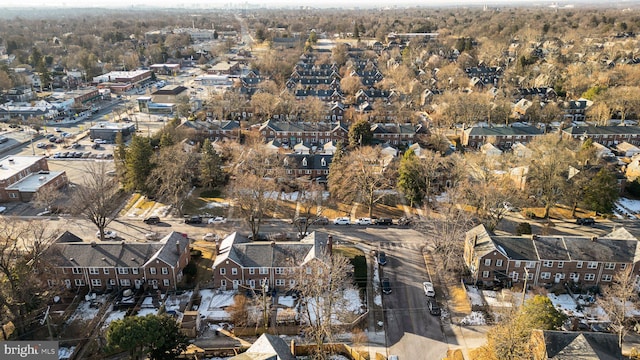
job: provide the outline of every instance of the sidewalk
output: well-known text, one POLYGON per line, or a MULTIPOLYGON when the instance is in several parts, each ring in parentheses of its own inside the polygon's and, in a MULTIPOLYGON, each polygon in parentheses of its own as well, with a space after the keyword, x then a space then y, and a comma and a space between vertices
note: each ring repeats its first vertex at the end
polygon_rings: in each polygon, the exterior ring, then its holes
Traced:
POLYGON ((471 306, 461 283, 446 283, 436 270, 436 265, 429 248, 423 255, 425 263, 425 267, 435 287, 442 290, 436 294, 447 313, 441 317, 441 325, 445 340, 449 346, 449 350, 453 350, 460 349, 465 359, 469 359, 469 350, 477 348, 483 345, 486 341, 486 333, 490 326, 476 326, 460 325, 461 320, 472 312, 471 306))

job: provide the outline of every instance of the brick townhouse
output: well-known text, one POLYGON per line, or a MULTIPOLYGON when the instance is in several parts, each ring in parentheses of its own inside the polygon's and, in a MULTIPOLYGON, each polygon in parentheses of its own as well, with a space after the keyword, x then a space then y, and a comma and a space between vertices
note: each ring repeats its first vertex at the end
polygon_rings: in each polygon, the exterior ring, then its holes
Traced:
POLYGON ((0 202, 19 201, 30 201, 38 191, 46 191, 46 189, 58 189, 69 183, 65 171, 49 171, 47 160, 44 156, 6 156, 0 160, 0 202))
POLYGON ((48 281, 49 286, 70 289, 86 288, 90 291, 105 291, 114 289, 147 287, 164 291, 171 290, 177 290, 177 283, 181 281, 183 268, 188 264, 190 257, 188 237, 184 233, 172 232, 159 241, 155 242, 97 241, 87 242, 67 231, 61 235, 47 251, 46 257, 53 267, 53 271, 48 281))
POLYGON ((583 138, 590 138, 594 141, 606 146, 616 145, 623 142, 627 142, 634 145, 640 145, 640 127, 636 126, 572 126, 562 130, 562 138, 570 139, 568 138, 579 140, 583 138))
POLYGON ((330 235, 315 231, 299 242, 253 242, 237 233, 232 233, 221 242, 215 261, 212 267, 214 288, 225 290, 230 289, 260 289, 267 284, 272 289, 284 290, 292 288, 296 285, 296 276, 299 271, 313 271, 320 268, 317 264, 326 264, 332 249, 332 239, 330 235))
POLYGON ((545 135, 542 130, 532 126, 504 126, 482 127, 475 126, 467 128, 463 131, 461 139, 461 144, 466 147, 478 149, 486 143, 491 143, 501 149, 506 149, 511 147, 514 143, 518 142, 524 144, 529 142, 538 136, 545 135))
POLYGON ((529 285, 536 286, 551 285, 555 283, 573 282, 588 286, 607 284, 611 282, 617 272, 632 267, 637 280, 640 274, 638 240, 624 228, 619 228, 603 237, 567 236, 540 236, 536 235, 518 236, 495 236, 490 234, 482 224, 466 233, 464 249, 464 261, 475 281, 489 286, 497 284, 510 285, 523 282, 526 276, 529 285))
POLYGON ((348 127, 341 123, 308 123, 298 122, 294 123, 269 120, 262 124, 259 131, 263 139, 266 141, 276 140, 282 144, 286 144, 291 148, 298 143, 305 142, 314 145, 321 145, 335 140, 340 141, 346 141, 348 134, 348 127))

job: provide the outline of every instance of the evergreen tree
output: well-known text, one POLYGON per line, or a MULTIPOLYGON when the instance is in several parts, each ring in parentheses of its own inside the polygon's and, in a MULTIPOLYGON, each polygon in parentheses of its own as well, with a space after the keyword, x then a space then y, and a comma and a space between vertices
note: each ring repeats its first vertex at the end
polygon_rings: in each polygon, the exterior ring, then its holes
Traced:
POLYGON ((114 158, 114 162, 116 171, 120 178, 121 179, 126 178, 126 159, 127 149, 121 132, 117 132, 115 141, 114 158))
POLYGON ((373 139, 373 135, 370 124, 365 120, 359 120, 350 127, 348 136, 349 138, 349 147, 354 148, 360 146, 366 146, 371 145, 373 139))
POLYGON ((584 201, 587 207, 599 213, 611 213, 619 196, 619 186, 615 175, 605 168, 600 170, 588 184, 585 192, 584 201))
POLYGON ((202 148, 202 153, 199 166, 200 174, 200 181, 202 186, 210 188, 213 188, 224 181, 224 174, 221 167, 222 163, 221 159, 217 152, 214 149, 209 139, 205 139, 202 148))
POLYGON ((423 176, 420 171, 419 160, 412 149, 406 151, 401 159, 398 171, 398 181, 397 185, 399 190, 403 193, 406 198, 410 202, 410 206, 414 206, 415 204, 420 205, 425 196, 423 176))
POLYGON ((152 157, 154 153, 152 148, 149 142, 149 138, 133 135, 128 149, 126 153, 126 174, 125 189, 136 191, 145 191, 146 187, 147 179, 153 167, 152 161, 152 157))
POLYGON ((151 360, 171 360, 176 358, 180 353, 186 349, 188 341, 185 335, 181 333, 178 325, 174 319, 166 315, 148 315, 143 317, 135 316, 129 316, 111 323, 106 333, 107 343, 107 348, 111 350, 120 350, 127 351, 132 359, 138 359, 146 354, 151 360))

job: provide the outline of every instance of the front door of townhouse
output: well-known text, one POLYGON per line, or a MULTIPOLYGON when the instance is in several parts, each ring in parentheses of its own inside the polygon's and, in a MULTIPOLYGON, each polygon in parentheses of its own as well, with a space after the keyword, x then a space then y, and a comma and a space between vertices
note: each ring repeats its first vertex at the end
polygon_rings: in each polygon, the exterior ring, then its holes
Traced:
POLYGON ((142 285, 142 281, 141 280, 137 280, 137 278, 134 282, 135 285, 135 289, 140 289, 141 285, 142 285))
POLYGON ((558 283, 564 278, 563 273, 556 273, 554 278, 554 282, 557 283, 558 283))
POLYGON ((238 290, 239 286, 240 280, 233 280, 233 290, 238 290))
POLYGON ((153 289, 156 290, 158 289, 158 280, 150 280, 150 284, 151 283, 153 289))

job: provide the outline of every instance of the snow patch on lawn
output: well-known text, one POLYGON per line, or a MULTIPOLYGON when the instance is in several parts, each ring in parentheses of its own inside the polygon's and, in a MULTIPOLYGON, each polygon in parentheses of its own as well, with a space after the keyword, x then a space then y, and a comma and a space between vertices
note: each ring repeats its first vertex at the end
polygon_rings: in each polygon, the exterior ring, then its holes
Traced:
POLYGON ((200 315, 210 320, 228 320, 230 317, 229 313, 225 311, 225 308, 234 304, 234 297, 237 292, 232 290, 228 291, 217 291, 206 289, 200 291, 201 299, 201 304, 198 310, 200 315))
POLYGON ((125 315, 126 315, 126 311, 111 311, 113 309, 112 306, 108 309, 110 310, 109 314, 105 321, 104 320, 103 329, 104 329, 108 328, 111 322, 118 320, 124 319, 125 315))
POLYGON ((483 313, 475 311, 460 320, 460 325, 486 325, 486 319, 483 313))
POLYGON ((485 304, 482 295, 478 289, 476 287, 472 286, 466 286, 466 292, 472 306, 476 305, 477 306, 484 306, 485 304))

